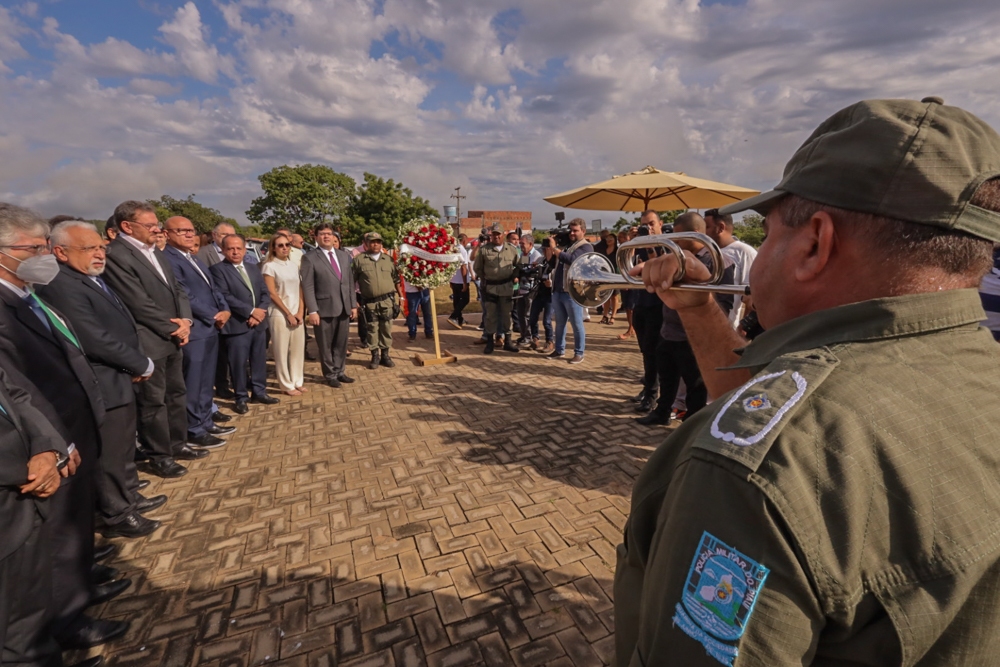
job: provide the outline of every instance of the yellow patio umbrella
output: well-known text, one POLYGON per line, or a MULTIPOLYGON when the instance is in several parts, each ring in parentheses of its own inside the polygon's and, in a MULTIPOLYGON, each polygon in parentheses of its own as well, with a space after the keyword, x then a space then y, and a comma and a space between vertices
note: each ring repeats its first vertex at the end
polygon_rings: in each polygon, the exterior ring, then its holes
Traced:
POLYGON ((544 198, 548 202, 562 207, 592 210, 627 211, 698 209, 714 208, 755 196, 759 191, 688 176, 682 172, 666 172, 650 166, 642 170, 614 177, 608 180, 544 198))

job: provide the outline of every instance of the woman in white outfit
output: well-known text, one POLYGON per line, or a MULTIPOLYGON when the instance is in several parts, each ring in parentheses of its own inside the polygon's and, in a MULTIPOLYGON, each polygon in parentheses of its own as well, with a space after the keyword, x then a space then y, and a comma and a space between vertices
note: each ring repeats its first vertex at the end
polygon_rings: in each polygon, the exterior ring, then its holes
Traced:
POLYGON ((296 396, 308 391, 303 387, 305 338, 304 317, 304 306, 298 265, 290 256, 291 240, 283 234, 275 234, 270 239, 267 257, 260 267, 272 299, 268 314, 272 341, 272 351, 280 387, 287 395, 296 396))

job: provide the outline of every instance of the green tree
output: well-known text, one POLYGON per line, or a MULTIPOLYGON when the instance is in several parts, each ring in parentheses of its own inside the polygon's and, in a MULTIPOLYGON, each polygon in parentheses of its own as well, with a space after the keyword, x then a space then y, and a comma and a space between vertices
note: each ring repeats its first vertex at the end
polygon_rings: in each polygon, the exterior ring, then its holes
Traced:
POLYGON ((147 202, 155 207, 157 216, 161 222, 171 217, 178 216, 184 217, 190 220, 195 228, 200 233, 210 232, 218 223, 227 223, 233 225, 237 231, 241 229, 234 219, 223 216, 218 210, 202 205, 194 200, 195 195, 191 194, 185 199, 177 199, 165 194, 158 200, 147 200, 147 202))
POLYGON ((324 222, 343 227, 347 221, 349 207, 356 194, 356 184, 352 178, 323 165, 306 164, 292 167, 283 164, 257 177, 265 194, 253 200, 250 208, 246 213, 250 222, 258 226, 263 233, 270 234, 279 228, 286 227, 305 236, 313 225, 324 222))
POLYGON ((352 244, 359 243, 363 234, 374 230, 381 234, 386 244, 392 246, 395 242, 399 227, 413 219, 422 216, 438 217, 438 211, 422 198, 413 195, 412 191, 401 183, 365 172, 364 181, 357 190, 348 209, 349 214, 344 218, 345 224, 341 225, 345 243, 352 244))
POLYGON ((765 232, 763 225, 764 217, 756 213, 750 213, 743 216, 741 220, 734 223, 734 234, 739 240, 748 244, 758 249, 764 240, 765 232))
MULTIPOLYGON (((633 226, 639 226, 641 219, 641 213, 637 213, 631 218, 621 217, 615 222, 611 229, 616 233, 633 226)), ((658 213, 663 224, 673 224, 677 217, 687 211, 681 210, 674 211, 659 211, 658 213)))

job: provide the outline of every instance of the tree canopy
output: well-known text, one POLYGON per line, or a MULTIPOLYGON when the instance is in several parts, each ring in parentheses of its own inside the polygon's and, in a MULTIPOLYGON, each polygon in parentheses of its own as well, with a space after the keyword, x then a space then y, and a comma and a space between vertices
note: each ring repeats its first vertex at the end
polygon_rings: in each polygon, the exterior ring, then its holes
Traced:
POLYGON ((756 213, 750 213, 743 216, 741 220, 734 223, 734 234, 739 240, 748 244, 758 249, 764 240, 765 232, 763 225, 764 217, 756 213))
POLYGON ((398 229, 407 222, 421 216, 438 216, 438 212, 423 198, 414 196, 411 190, 402 184, 391 179, 387 180, 373 174, 365 172, 364 183, 359 187, 350 207, 351 219, 342 229, 345 239, 352 243, 359 242, 362 235, 368 231, 378 231, 389 246, 395 243, 398 229))
POLYGON ((185 199, 177 199, 168 195, 164 195, 158 200, 147 200, 147 202, 155 207, 158 219, 162 222, 171 217, 181 216, 190 220, 195 228, 200 233, 210 232, 218 223, 227 223, 233 225, 237 231, 241 229, 234 219, 223 216, 218 210, 202 205, 194 200, 195 195, 191 194, 185 199))
POLYGON ((246 213, 249 220, 258 225, 263 232, 270 234, 283 226, 305 235, 312 226, 321 222, 327 222, 337 226, 344 226, 349 215, 349 207, 356 194, 356 183, 351 177, 324 165, 306 164, 292 167, 285 165, 277 167, 257 177, 265 194, 251 201, 251 207, 246 213))

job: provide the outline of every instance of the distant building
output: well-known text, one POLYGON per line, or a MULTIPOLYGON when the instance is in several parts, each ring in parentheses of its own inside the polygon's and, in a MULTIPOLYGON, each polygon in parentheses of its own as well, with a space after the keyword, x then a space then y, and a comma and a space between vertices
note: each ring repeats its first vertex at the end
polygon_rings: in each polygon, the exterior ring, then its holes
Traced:
POLYGON ((523 232, 528 232, 532 230, 531 211, 469 211, 468 216, 460 219, 457 225, 457 233, 463 233, 471 237, 477 237, 483 227, 491 228, 495 226, 504 231, 513 231, 517 229, 519 222, 523 232))

